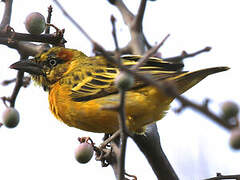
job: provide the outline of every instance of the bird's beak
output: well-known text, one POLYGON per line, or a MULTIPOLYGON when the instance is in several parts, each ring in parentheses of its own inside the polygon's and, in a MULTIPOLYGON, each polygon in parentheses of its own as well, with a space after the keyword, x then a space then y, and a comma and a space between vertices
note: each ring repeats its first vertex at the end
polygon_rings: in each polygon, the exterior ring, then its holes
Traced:
POLYGON ((37 75, 44 75, 43 71, 42 70, 43 67, 39 64, 35 63, 32 59, 28 59, 26 60, 22 60, 15 63, 10 66, 11 69, 21 70, 22 71, 30 73, 28 74, 37 75))

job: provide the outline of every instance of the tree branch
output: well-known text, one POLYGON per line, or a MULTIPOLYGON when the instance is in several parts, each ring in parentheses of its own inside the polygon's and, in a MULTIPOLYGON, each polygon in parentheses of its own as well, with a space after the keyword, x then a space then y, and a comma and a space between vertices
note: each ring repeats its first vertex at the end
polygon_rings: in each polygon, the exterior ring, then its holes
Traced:
POLYGON ((114 16, 112 14, 111 18, 112 30, 112 34, 114 41, 116 49, 115 51, 119 52, 119 47, 117 39, 116 30, 116 20, 114 16))
POLYGON ((0 34, 0 44, 7 44, 6 41, 9 44, 15 41, 22 41, 39 42, 51 44, 57 45, 61 43, 66 43, 66 41, 67 40, 63 39, 63 36, 59 34, 60 35, 50 34, 44 34, 36 35, 23 33, 11 32, 7 32, 1 31, 0 34))
POLYGON ((156 46, 150 49, 139 59, 137 64, 132 67, 133 71, 135 69, 137 69, 143 65, 148 59, 150 57, 154 55, 152 54, 155 54, 158 50, 164 43, 170 35, 168 34, 162 41, 161 43, 160 43, 156 46))
POLYGON ((198 51, 192 53, 188 53, 185 51, 183 51, 181 55, 173 57, 165 58, 162 59, 169 62, 180 63, 184 60, 182 59, 185 59, 191 57, 193 57, 200 54, 204 52, 209 52, 211 49, 211 47, 206 47, 198 51))
MULTIPOLYGON (((51 22, 52 13, 52 9, 53 9, 51 5, 48 7, 48 12, 47 21, 46 19, 47 24, 50 24, 51 22)), ((47 26, 45 30, 45 34, 50 34, 50 26, 47 26)))
POLYGON ((156 124, 152 124, 148 126, 144 135, 140 135, 134 134, 133 139, 144 154, 158 179, 159 180, 177 180, 178 178, 175 172, 162 149, 160 142, 159 136, 156 124))
POLYGON ((221 175, 221 173, 217 173, 217 176, 212 178, 204 179, 205 180, 216 180, 231 179, 240 180, 240 175, 221 175))
POLYGON ((134 18, 134 16, 131 12, 126 6, 122 0, 115 0, 113 4, 117 7, 119 11, 120 11, 124 21, 127 26, 131 26, 132 22, 134 18))
POLYGON ((134 19, 133 23, 131 25, 131 30, 139 33, 142 32, 142 23, 143 19, 146 6, 147 0, 141 0, 140 6, 139 7, 138 12, 134 19))
POLYGON ((120 136, 121 143, 120 150, 120 156, 118 160, 119 162, 118 176, 118 180, 122 180, 124 179, 125 171, 125 162, 126 146, 128 134, 127 133, 126 121, 125 106, 125 92, 124 90, 120 90, 120 102, 118 110, 119 114, 120 136))
POLYGON ((14 1, 10 0, 6 0, 5 3, 5 8, 2 20, 0 26, 0 31, 2 31, 6 26, 10 24, 11 17, 12 7, 12 2, 14 1))
MULTIPOLYGON (((16 99, 19 92, 23 84, 23 82, 24 72, 20 71, 18 71, 15 85, 14 89, 10 98, 6 99, 10 102, 10 107, 14 107, 15 105, 16 99)), ((28 56, 26 56, 22 54, 21 55, 20 60, 24 60, 27 59, 28 56)))

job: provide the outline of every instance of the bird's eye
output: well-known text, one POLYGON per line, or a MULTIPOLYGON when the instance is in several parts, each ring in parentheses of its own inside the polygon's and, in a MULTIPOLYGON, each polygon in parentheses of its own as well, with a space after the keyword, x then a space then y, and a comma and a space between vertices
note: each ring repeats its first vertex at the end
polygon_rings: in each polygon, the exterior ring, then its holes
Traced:
POLYGON ((57 63, 58 62, 54 59, 50 59, 49 61, 49 65, 52 67, 56 65, 57 63))

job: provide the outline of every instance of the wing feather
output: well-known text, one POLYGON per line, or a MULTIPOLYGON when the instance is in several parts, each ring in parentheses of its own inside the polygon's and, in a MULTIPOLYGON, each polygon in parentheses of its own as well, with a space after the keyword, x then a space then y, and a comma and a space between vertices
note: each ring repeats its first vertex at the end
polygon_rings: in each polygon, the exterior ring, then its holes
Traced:
MULTIPOLYGON (((101 65, 97 65, 95 69, 91 67, 91 73, 81 72, 82 79, 78 81, 78 84, 72 88, 72 92, 71 96, 74 101, 86 101, 97 98, 103 97, 108 95, 117 93, 118 89, 114 85, 114 80, 119 72, 117 68, 112 65, 107 63, 107 61, 104 65, 101 58, 96 58, 95 60, 101 59, 101 65)), ((183 73, 181 70, 183 66, 182 64, 175 64, 168 62, 162 60, 158 58, 149 58, 149 59, 144 66, 140 67, 139 73, 143 74, 147 74, 151 76, 155 80, 162 80, 173 77, 179 75, 183 73)), ((129 68, 137 63, 141 56, 125 56, 121 59, 123 59, 123 64, 129 68)), ((131 89, 137 89, 146 85, 141 81, 136 80, 134 87, 131 89)))

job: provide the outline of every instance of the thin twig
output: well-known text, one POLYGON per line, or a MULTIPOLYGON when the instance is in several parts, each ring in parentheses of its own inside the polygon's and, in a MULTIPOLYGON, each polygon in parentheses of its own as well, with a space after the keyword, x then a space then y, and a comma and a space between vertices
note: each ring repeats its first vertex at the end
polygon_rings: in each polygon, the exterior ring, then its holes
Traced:
POLYGON ((6 86, 16 81, 16 78, 15 78, 8 80, 4 80, 2 83, 3 86, 6 86))
POLYGON ((205 180, 216 180, 231 179, 240 180, 240 174, 236 175, 221 175, 221 173, 217 173, 217 176, 212 178, 204 179, 205 180))
POLYGON ((103 142, 100 144, 99 148, 101 148, 106 147, 108 143, 110 143, 113 139, 117 138, 120 134, 120 130, 117 131, 103 142))
POLYGON ((121 143, 120 152, 119 163, 118 176, 118 180, 122 180, 124 179, 125 169, 125 162, 126 146, 128 134, 127 131, 126 122, 125 105, 125 96, 126 92, 124 90, 120 90, 120 100, 119 111, 120 135, 121 143))
MULTIPOLYGON (((126 123, 125 104, 125 96, 126 92, 124 90, 120 90, 119 92, 120 98, 120 103, 118 109, 119 116, 120 134, 121 145, 120 148, 120 156, 118 156, 118 167, 117 171, 118 177, 116 177, 120 180, 124 179, 125 173, 125 161, 126 147, 128 135, 127 130, 126 123)), ((116 50, 116 59, 118 59, 119 63, 122 64, 120 57, 119 50, 118 42, 116 32, 116 23, 115 25, 116 20, 115 20, 114 16, 111 16, 111 19, 113 30, 112 32, 115 44, 116 50)))
MULTIPOLYGON (((31 78, 30 76, 27 76, 23 77, 23 85, 22 83, 23 87, 26 87, 30 84, 31 78)), ((3 86, 6 86, 14 82, 16 82, 16 80, 18 79, 14 78, 9 80, 4 80, 2 83, 3 86)))
POLYGON ((119 48, 116 32, 116 20, 114 16, 112 14, 111 19, 112 29, 112 33, 115 45, 117 53, 118 51, 119 53, 119 48))
POLYGON ((54 2, 60 9, 67 18, 76 26, 78 30, 80 30, 87 39, 92 43, 94 43, 94 41, 87 33, 77 22, 73 19, 63 7, 58 1, 59 0, 53 0, 54 2))
POLYGON ((200 54, 204 52, 209 52, 211 49, 211 47, 206 47, 198 51, 192 53, 188 53, 185 51, 183 51, 181 55, 173 57, 167 58, 163 58, 164 60, 169 62, 173 62, 178 63, 183 61, 181 60, 191 57, 193 57, 200 54))
POLYGON ((8 98, 8 100, 10 103, 10 107, 14 107, 15 105, 15 103, 16 99, 21 87, 22 87, 24 72, 20 71, 19 70, 17 74, 16 83, 14 89, 10 98, 8 98))
MULTIPOLYGON (((48 12, 47 21, 46 19, 47 24, 50 24, 51 22, 52 13, 52 9, 53 9, 51 5, 48 7, 48 12)), ((49 34, 50 32, 50 26, 47 26, 45 30, 45 34, 49 34)))
POLYGON ((164 43, 170 35, 169 33, 162 41, 161 43, 160 43, 156 46, 148 50, 140 60, 138 60, 138 63, 131 68, 134 70, 135 70, 142 66, 148 59, 149 57, 154 56, 152 55, 158 51, 158 50, 164 43))
MULTIPOLYGON (((22 71, 18 71, 17 75, 16 82, 14 89, 10 98, 9 97, 10 107, 14 107, 15 106, 15 102, 18 94, 23 84, 24 72, 22 71)), ((22 60, 27 58, 27 57, 23 55, 22 54, 20 59, 22 60)))
POLYGON ((181 103, 184 108, 189 107, 198 111, 202 113, 208 117, 216 122, 223 127, 229 130, 230 130, 237 126, 235 125, 233 125, 225 121, 221 118, 216 115, 216 114, 212 112, 207 108, 200 104, 195 103, 182 96, 178 95, 175 98, 181 102, 181 103))
POLYGON ((7 101, 9 101, 9 98, 5 96, 3 96, 2 98, 1 96, 1 101, 2 99, 3 103, 7 109, 9 107, 6 102, 7 101))

